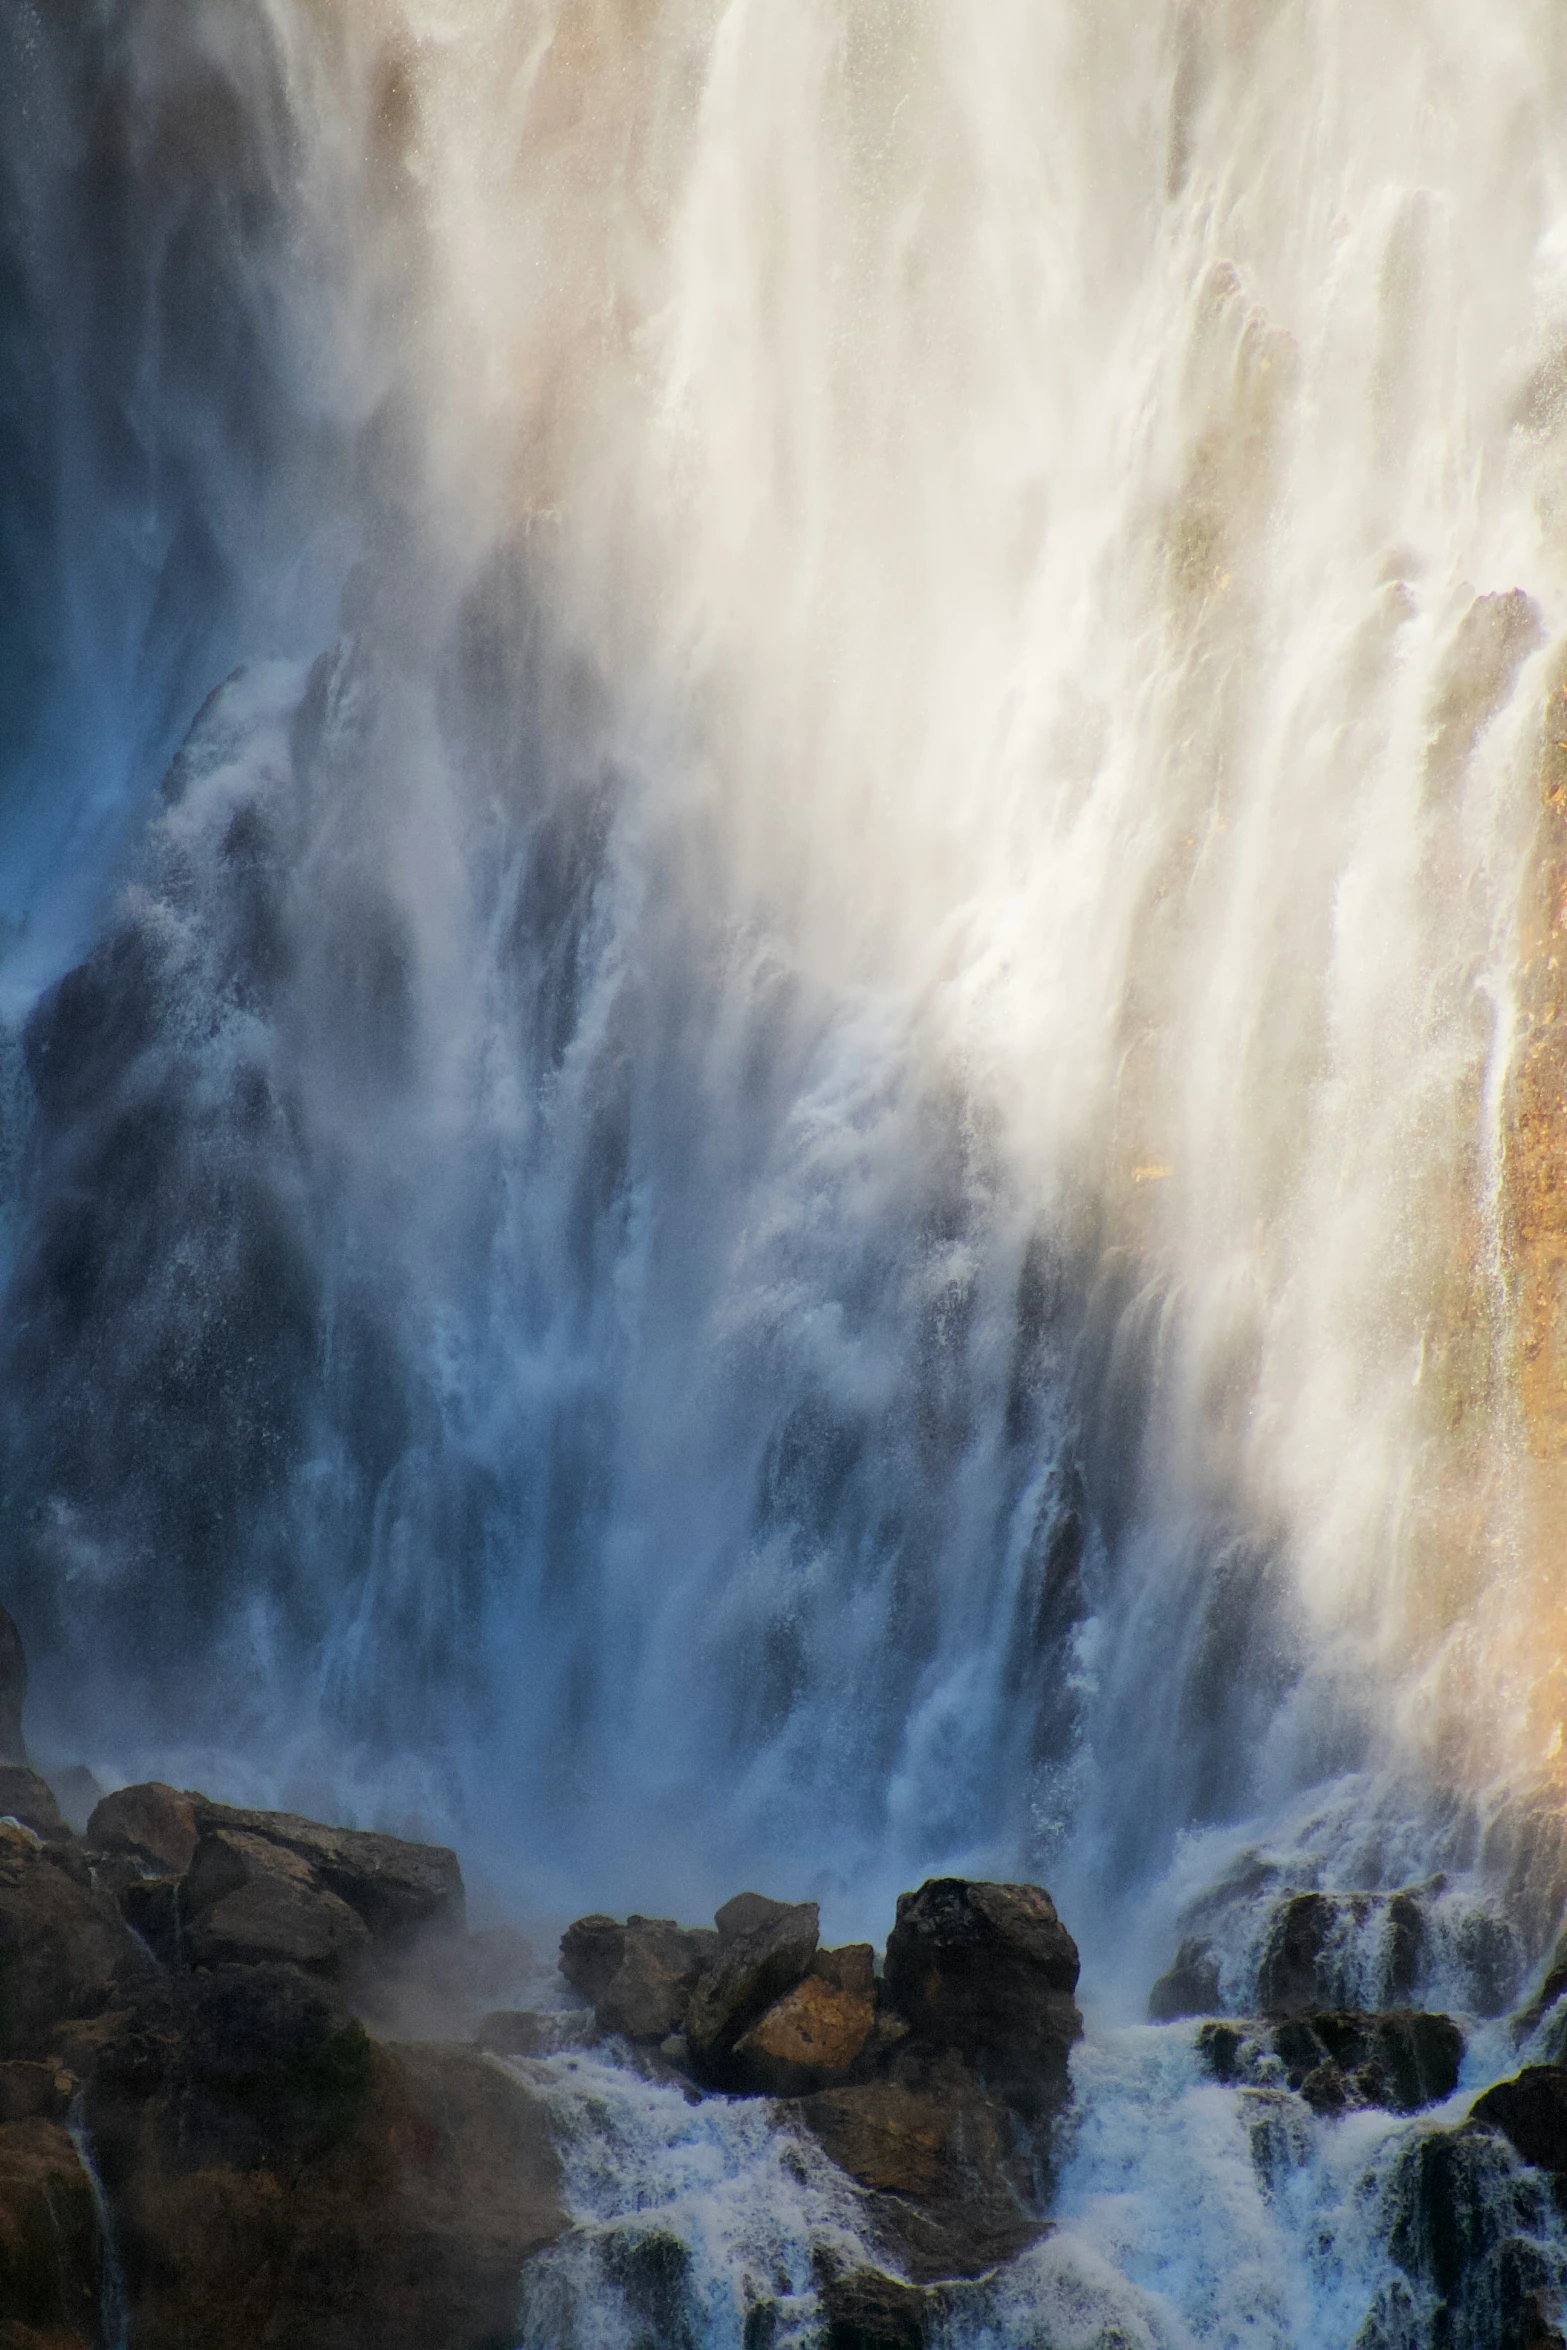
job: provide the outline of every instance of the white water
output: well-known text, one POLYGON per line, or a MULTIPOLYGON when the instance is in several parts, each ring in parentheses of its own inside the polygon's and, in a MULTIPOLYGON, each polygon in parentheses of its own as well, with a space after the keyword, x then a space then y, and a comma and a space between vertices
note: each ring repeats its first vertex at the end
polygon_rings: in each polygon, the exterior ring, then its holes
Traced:
MULTIPOLYGON (((1186 0, 380 0, 98 7, 68 31, 28 0, 2 7, 5 772, 6 1582, 35 1652, 42 1738, 98 1763, 441 1827, 530 1903, 705 1912, 742 1879, 822 1899, 830 1934, 884 1934, 895 1890, 938 1866, 1045 1875, 1082 1938, 1101 2016, 1136 2016, 1188 1903, 1255 1845, 1287 1886, 1395 1887, 1447 1871, 1452 1909, 1506 1907, 1527 1967, 1555 1929, 1563 1872, 1525 1799, 1560 1746, 1554 1524, 1506 1237, 1513 1084, 1528 1030, 1542 718, 1567 611, 1567 31, 1547 0, 1186 0), (16 1039, 40 993, 81 952, 129 927, 135 952, 53 1033, 80 1082, 32 1091, 16 1039), (1472 602, 1519 589, 1502 658, 1476 683, 1472 602), (252 664, 203 720, 163 801, 155 778, 207 691, 252 664)), ((1275 2273, 1281 2339, 1311 2340, 1292 2254, 1275 2273)), ((1204 2340, 1199 2287, 1142 2280, 1204 2340)))

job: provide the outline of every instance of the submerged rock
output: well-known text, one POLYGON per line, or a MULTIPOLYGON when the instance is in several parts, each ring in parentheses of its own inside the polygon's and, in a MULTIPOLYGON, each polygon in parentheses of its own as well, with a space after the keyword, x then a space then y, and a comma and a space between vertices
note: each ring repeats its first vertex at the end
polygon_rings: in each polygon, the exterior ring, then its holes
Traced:
POLYGON ((888 1998, 919 2039, 956 2050, 996 2094, 1031 2119, 1048 2118, 1069 2096, 1068 2055, 1083 2030, 1074 1995, 1080 1969, 1076 1944, 1061 1922, 1049 1895, 1041 1887, 938 1879, 899 1897, 896 1924, 886 1947, 885 1985, 888 1998))
POLYGON ((1492 2085, 1471 2106, 1472 2121, 1501 2132, 1524 2162, 1567 2181, 1567 2067, 1553 2064, 1527 2067, 1516 2076, 1492 2085))
POLYGON ((1267 2067, 1282 2068, 1288 2087, 1323 2115, 1370 2107, 1410 2114, 1447 2099, 1457 2087, 1465 2045, 1462 2030, 1450 2016, 1411 2010, 1374 2013, 1320 2011, 1275 2024, 1214 2019, 1201 2026, 1196 2047, 1216 2079, 1227 2084, 1249 2084, 1264 2080, 1267 2067))

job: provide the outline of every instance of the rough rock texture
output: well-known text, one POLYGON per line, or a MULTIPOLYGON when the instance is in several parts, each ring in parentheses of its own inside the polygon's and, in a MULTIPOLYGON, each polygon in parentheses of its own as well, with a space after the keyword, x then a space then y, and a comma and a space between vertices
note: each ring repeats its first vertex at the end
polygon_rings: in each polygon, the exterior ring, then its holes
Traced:
POLYGON ((69 1832, 53 1791, 41 1774, 25 1765, 0 1763, 0 1817, 12 1817, 44 1838, 63 1838, 69 1832))
POLYGON ((1471 2108, 1471 2120, 1501 2132, 1523 2161, 1536 2168, 1567 2178, 1567 2067, 1557 2065, 1528 2066, 1514 2078, 1497 2083, 1481 2095, 1471 2108))
POLYGON ((1173 1966, 1155 1982, 1148 1996, 1147 2013, 1149 2022, 1160 2023, 1218 2014, 1222 2009, 1218 1958, 1209 1944, 1198 1937, 1182 1940, 1173 1966))
POLYGON ((1366 2344, 1418 2345, 1423 2350, 1561 2350, 1561 2337, 1545 2314, 1554 2296, 1553 2265, 1540 2239, 1552 2231, 1549 2186, 1533 2171, 1522 2169, 1502 2135, 1469 2123, 1456 2130, 1430 2128, 1405 2140, 1384 2189, 1384 2207, 1391 2219, 1387 2248, 1399 2275, 1380 2292, 1358 2340, 1366 2344))
POLYGON ((375 1940, 394 1944, 433 1927, 459 1933, 465 1925, 463 1883, 456 1855, 451 1850, 368 1831, 337 1829, 290 1814, 238 1809, 197 1800, 196 1823, 199 1833, 234 1832, 258 1837, 297 1856, 311 1867, 320 1884, 355 1911, 375 1940))
POLYGON ((1340 1953, 1349 1932, 1363 1937, 1368 1928, 1379 1930, 1382 1953, 1382 1981, 1375 1987, 1378 2006, 1406 2006, 1417 1988, 1427 1929, 1416 1891, 1408 1890, 1392 1894, 1304 1892, 1280 1903, 1271 1919, 1259 1967, 1256 2004, 1263 2015, 1281 2018, 1304 2014, 1316 2008, 1342 2008, 1357 1995, 1344 1981, 1340 1953))
POLYGON ((324 1886, 308 1863, 288 1847, 242 1830, 204 1832, 180 1887, 180 1917, 191 1962, 201 1966, 237 1962, 284 1961, 325 1974, 339 1974, 369 1946, 369 1932, 359 1914, 324 1886))
POLYGON ((1398 2010, 1389 2012, 1319 2011, 1273 2024, 1213 2020, 1202 2027, 1196 2045, 1216 2079, 1244 2084, 1263 2077, 1260 2069, 1270 2057, 1282 2062, 1289 2087, 1325 2116, 1367 2106, 1409 2114, 1446 2099, 1457 2086, 1465 2044, 1462 2030, 1450 2016, 1422 2011, 1398 2010))
POLYGON ((308 2002, 319 1996, 306 1984, 302 2004, 261 1999, 236 2021, 219 1996, 204 2039, 178 2044, 159 2092, 135 2097, 118 2076, 96 2088, 90 2111, 136 2322, 136 2350, 252 2350, 260 2343, 396 2350, 498 2350, 512 2339, 523 2262, 567 2226, 544 2110, 520 2082, 476 2052, 434 2045, 374 2045, 308 2002), (268 2075, 268 2032, 275 2029, 290 2092, 256 2122, 268 2075), (191 2129, 192 2096, 209 2100, 198 2127, 191 2129), (213 2100, 228 2107, 213 2125, 213 2100))
POLYGON ((868 1942, 829 1949, 818 1949, 812 1961, 811 1972, 845 1993, 873 2000, 875 1995, 874 1949, 868 1942))
POLYGON ((731 2062, 738 2086, 775 2096, 803 2096, 849 2073, 865 2047, 875 2022, 875 2006, 868 1996, 843 1990, 813 1971, 764 2012, 735 2045, 731 2062))
POLYGON ((960 2061, 950 2054, 895 2079, 823 2091, 803 2100, 795 2111, 832 2160, 865 2190, 874 2226, 892 2258, 916 2281, 977 2275, 1016 2254, 1041 2233, 1041 2223, 1031 2206, 1031 2180, 1014 2152, 1009 2115, 960 2061))
POLYGON ((635 2040, 658 2041, 683 2029, 695 1985, 717 1949, 718 1936, 709 1930, 682 1930, 672 1921, 630 1916, 622 1933, 619 1963, 594 2004, 600 2029, 635 2040))
POLYGON ((737 2041, 774 2001, 799 1982, 810 1968, 818 1942, 818 1911, 816 1903, 784 1904, 753 1893, 738 1895, 715 1913, 719 1939, 709 1967, 694 1987, 684 2028, 692 2065, 698 2077, 716 2086, 726 2086, 734 2075, 733 2054, 737 2041))
POLYGON ((827 2280, 821 2291, 824 2350, 925 2350, 939 2306, 931 2292, 873 2270, 856 2270, 827 2280))
POLYGON ((0 1762, 26 1763, 27 1755, 23 1727, 23 1715, 28 1679, 24 1648, 17 1625, 7 1610, 0 1606, 0 1762))
POLYGON ((74 2078, 54 2062, 45 2060, 12 2060, 0 2064, 0 2124, 33 2119, 66 2120, 74 2078))
POLYGON ((0 2328, 7 2320, 18 2329, 34 2329, 51 2350, 71 2339, 98 2342, 103 2257, 92 2189, 67 2130, 57 2122, 36 2118, 0 2125, 0 2328))
POLYGON ((87 1822, 86 1840, 92 1848, 107 1852, 125 1854, 158 1869, 181 1876, 190 1865, 197 1849, 196 1797, 156 1781, 129 1786, 101 1798, 87 1822))
POLYGON ((42 2056, 56 2047, 59 2027, 68 2019, 93 2018, 152 1973, 151 1964, 108 1897, 80 1883, 54 1857, 54 1847, 41 1847, 21 1830, 0 1828, 0 2056, 42 2056))
POLYGON ((899 1897, 896 1924, 887 1944, 884 1978, 887 1997, 921 2041, 957 2050, 993 2091, 1030 2118, 1047 2117, 1069 2096, 1068 2052, 1083 2030, 1073 1995, 1080 1969, 1076 1944, 1059 1919, 1048 1893, 1039 1887, 939 1879, 899 1897))
POLYGON ((592 1913, 572 1923, 560 1938, 559 1967, 566 1981, 587 2003, 595 2008, 618 1968, 624 1951, 625 1925, 602 1913, 592 1913))

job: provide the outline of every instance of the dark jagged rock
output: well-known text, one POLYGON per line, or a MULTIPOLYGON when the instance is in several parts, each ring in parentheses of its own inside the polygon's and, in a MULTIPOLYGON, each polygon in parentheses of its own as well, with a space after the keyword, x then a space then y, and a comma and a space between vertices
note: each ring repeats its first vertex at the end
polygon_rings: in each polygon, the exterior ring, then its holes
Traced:
POLYGON ((1030 2119, 1047 2118, 1069 2095, 1068 2053, 1083 2031, 1074 1995, 1079 1969, 1078 1950, 1042 1887, 939 1879, 899 1897, 896 1924, 887 1944, 884 1978, 887 1997, 921 2040, 957 2050, 990 2088, 1030 2119))
POLYGON ((1369 2343, 1416 2343, 1427 2350, 1556 2350, 1544 2311, 1555 2280, 1541 2239, 1550 2229, 1544 2182, 1520 2168, 1502 2135, 1470 2123, 1456 2130, 1431 2129, 1406 2143, 1385 2189, 1390 2257, 1417 2291, 1413 2299, 1397 2285, 1379 2298, 1361 2338, 1369 2343))
POLYGON ((648 1919, 632 1914, 623 1931, 619 1963, 594 2005, 601 2030, 638 2041, 659 2041, 683 2029, 696 1984, 716 1952, 719 1936, 707 1929, 680 1929, 673 1920, 648 1919))
POLYGON ((447 1848, 418 1843, 376 1832, 333 1828, 289 1813, 239 1809, 197 1799, 196 1824, 199 1833, 238 1833, 261 1839, 307 1863, 321 1886, 355 1911, 377 1942, 396 1944, 432 1928, 459 1933, 465 1924, 463 1883, 456 1854, 447 1848))
POLYGON ((369 1933, 359 1914, 319 1881, 317 1874, 296 1851, 258 1835, 227 1829, 204 1832, 180 1887, 179 1917, 188 1954, 196 1965, 280 1961, 330 1975, 339 1974, 368 1947, 369 1933))
POLYGON ((24 1763, 28 1760, 23 1727, 23 1717, 28 1681, 25 1653, 18 1627, 7 1610, 0 1606, 0 1762, 24 1763))
POLYGON ((824 2350, 925 2350, 940 2306, 930 2290, 913 2286, 875 2270, 857 2270, 826 2280, 820 2293, 824 2350))
POLYGON ((811 1966, 818 1942, 818 1911, 816 1903, 789 1905, 749 1892, 733 1898, 716 1913, 718 1940, 710 1965, 693 1988, 684 2028, 692 2064, 698 2078, 717 2086, 726 2086, 734 2075, 733 2053, 737 2042, 768 2007, 801 1980, 811 1966))
POLYGON ((1218 1959, 1210 1944, 1198 1938, 1188 1938, 1180 1944, 1174 1965, 1155 1982, 1148 1996, 1147 2011, 1149 2022, 1162 2023, 1219 2013, 1222 2006, 1218 1959))
POLYGON ((78 2341, 83 2350, 100 2339, 102 2248, 92 2187, 70 2136, 58 2121, 33 2118, 0 2125, 0 2339, 7 2335, 7 2321, 18 2330, 9 2339, 39 2343, 39 2350, 65 2350, 78 2341))
POLYGON ((224 1965, 188 1978, 176 2011, 180 2048, 170 2081, 165 2133, 168 2159, 184 2169, 222 2163, 239 2170, 287 2167, 309 2160, 351 2137, 363 2118, 370 2091, 370 2043, 361 2024, 322 1986, 287 1964, 224 1965))
POLYGON ((1492 2085, 1471 2106, 1471 2119, 1504 2135, 1525 2163, 1567 2179, 1567 2067, 1556 2065, 1529 2066, 1512 2078, 1492 2085))
POLYGON ((197 1797, 157 1781, 128 1786, 109 1794, 96 1804, 87 1823, 86 1842, 96 1850, 127 1855, 153 1868, 181 1876, 190 1865, 200 1839, 196 1819, 197 1797))
POLYGON ((1450 2016, 1409 2010, 1375 2013, 1321 2010, 1276 2023, 1212 2020, 1202 2025, 1195 2045, 1216 2079, 1230 2085, 1265 2080, 1268 2060, 1277 2060, 1291 2089, 1324 2115, 1370 2106, 1400 2113, 1418 2112, 1449 2097, 1457 2087, 1465 2043, 1461 2029, 1450 2016))
POLYGON ((152 1973, 151 1963, 108 1897, 80 1883, 51 1859, 51 1848, 39 1846, 21 1830, 0 1828, 0 2056, 43 2056, 55 2046, 59 2026, 69 2019, 94 2018, 152 1973))
POLYGON ((949 2052, 930 2062, 909 2064, 902 2077, 819 2092, 797 2106, 800 2119, 834 2162, 864 2189, 874 2226, 894 2261, 917 2281, 976 2276, 1019 2253, 1042 2232, 1031 2202, 1031 2179, 1014 2149, 1010 2116, 959 2058, 949 2052))
POLYGON ((559 1948, 559 1967, 567 1983, 591 2006, 595 2009, 619 1967, 624 1952, 626 1928, 622 1923, 602 1913, 592 1913, 572 1923, 562 1936, 559 1948))
POLYGON ((24 1764, 0 1764, 0 1817, 11 1817, 44 1839, 64 1838, 69 1831, 53 1791, 41 1774, 24 1764))
POLYGON ((736 2086, 774 2096, 801 2096, 848 2076, 866 2046, 877 2017, 871 1997, 843 1989, 812 1971, 770 2007, 737 2041, 731 2060, 736 2086))

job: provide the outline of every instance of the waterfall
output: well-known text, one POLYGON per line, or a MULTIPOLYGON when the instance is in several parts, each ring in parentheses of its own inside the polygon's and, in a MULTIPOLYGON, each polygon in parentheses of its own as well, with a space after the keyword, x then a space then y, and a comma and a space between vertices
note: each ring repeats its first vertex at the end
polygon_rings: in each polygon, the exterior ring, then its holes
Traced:
POLYGON ((1555 1926, 1563 1410, 1557 1192, 1567 456, 1567 34, 1546 2, 1055 0, 356 0, 108 0, 68 13, 8 0, 0 16, 4 780, 5 1582, 30 1631, 46 1738, 112 1766, 441 1826, 537 1904, 704 1908, 745 1876, 822 1899, 830 1930, 882 1932, 893 1891, 939 1865, 1048 1876, 1083 1936, 1104 1999, 1138 2008, 1182 1906, 1255 1847, 1285 1885, 1399 1886, 1443 1869, 1505 1906, 1528 1964, 1555 1926))

